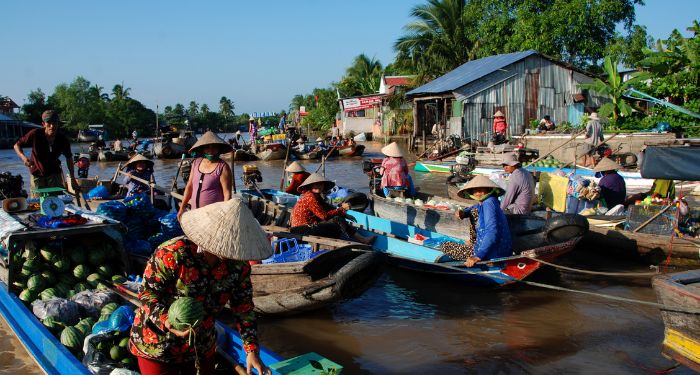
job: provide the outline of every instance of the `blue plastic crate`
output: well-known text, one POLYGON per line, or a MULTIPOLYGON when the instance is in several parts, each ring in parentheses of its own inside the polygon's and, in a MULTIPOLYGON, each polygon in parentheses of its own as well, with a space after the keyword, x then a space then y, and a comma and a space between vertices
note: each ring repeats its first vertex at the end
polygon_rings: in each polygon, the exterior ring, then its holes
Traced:
POLYGON ((307 244, 298 244, 297 240, 293 238, 284 238, 272 242, 272 246, 278 250, 269 258, 262 260, 262 264, 297 262, 306 261, 325 251, 321 251, 313 252, 311 246, 307 244))

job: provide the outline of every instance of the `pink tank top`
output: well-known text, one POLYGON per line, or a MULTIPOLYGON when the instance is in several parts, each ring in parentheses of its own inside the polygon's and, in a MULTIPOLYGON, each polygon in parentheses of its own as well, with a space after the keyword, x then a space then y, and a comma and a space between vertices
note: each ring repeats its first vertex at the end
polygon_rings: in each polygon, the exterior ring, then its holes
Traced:
POLYGON ((191 171, 192 187, 192 194, 189 203, 191 209, 201 208, 209 204, 224 201, 223 188, 220 182, 220 178, 224 167, 224 161, 219 161, 217 166, 213 172, 209 173, 202 173, 199 168, 203 158, 197 158, 193 164, 191 171))

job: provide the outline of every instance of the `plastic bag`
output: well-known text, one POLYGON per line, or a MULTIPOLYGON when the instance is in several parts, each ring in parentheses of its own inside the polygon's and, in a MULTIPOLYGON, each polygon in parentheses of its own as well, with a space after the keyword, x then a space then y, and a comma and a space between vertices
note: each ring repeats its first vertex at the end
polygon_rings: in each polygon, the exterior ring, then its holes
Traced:
POLYGON ((111 195, 106 187, 102 185, 98 186, 97 186, 90 190, 87 194, 88 198, 92 199, 99 198, 109 198, 111 195))
POLYGON ((37 300, 32 303, 32 310, 34 314, 38 319, 43 320, 48 317, 52 317, 57 320, 67 325, 74 325, 78 323, 81 317, 79 305, 73 301, 60 298, 54 297, 48 300, 37 300))
POLYGON ((130 239, 125 242, 125 248, 128 254, 133 254, 137 255, 150 256, 153 252, 153 248, 149 241, 142 240, 138 240, 130 239))
POLYGON ((97 335, 91 334, 86 337, 83 348, 85 354, 82 360, 83 365, 93 374, 98 375, 108 375, 113 373, 117 369, 122 369, 127 368, 126 364, 119 362, 113 360, 97 349, 97 346, 100 342, 113 340, 115 336, 109 333, 97 335))
POLYGON ((171 213, 164 216, 159 219, 161 230, 162 233, 169 238, 171 238, 183 235, 183 231, 182 230, 179 222, 177 218, 177 213, 171 213))
POLYGON ((126 218, 127 214, 127 207, 121 202, 116 200, 103 203, 99 205, 96 212, 100 214, 121 222, 126 218))
POLYGON ((94 325, 92 329, 92 334, 100 335, 101 334, 115 332, 123 332, 129 330, 132 326, 135 315, 133 309, 126 305, 123 305, 114 310, 108 319, 94 325))
POLYGON ((105 304, 112 302, 119 302, 117 293, 107 290, 87 290, 78 293, 70 299, 79 306, 84 315, 88 315, 95 318, 99 318, 100 311, 105 304))

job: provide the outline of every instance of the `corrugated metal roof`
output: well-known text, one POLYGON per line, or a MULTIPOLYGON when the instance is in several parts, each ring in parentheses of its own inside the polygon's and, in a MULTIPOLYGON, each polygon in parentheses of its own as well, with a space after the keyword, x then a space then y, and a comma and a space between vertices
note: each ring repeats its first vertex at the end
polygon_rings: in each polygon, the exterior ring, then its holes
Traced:
POLYGON ((502 68, 535 54, 539 52, 532 50, 496 55, 470 61, 462 65, 440 77, 426 84, 408 92, 407 95, 435 94, 449 92, 457 89, 502 68))

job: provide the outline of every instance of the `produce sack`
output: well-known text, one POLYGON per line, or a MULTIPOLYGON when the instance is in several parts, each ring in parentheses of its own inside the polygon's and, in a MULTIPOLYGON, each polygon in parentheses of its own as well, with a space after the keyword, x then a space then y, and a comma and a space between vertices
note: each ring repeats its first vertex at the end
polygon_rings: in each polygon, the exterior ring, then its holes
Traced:
POLYGON ((99 318, 100 311, 105 304, 112 302, 120 302, 117 294, 108 290, 87 290, 78 293, 70 299, 78 305, 83 315, 99 318))
POLYGON ((60 298, 54 297, 48 300, 35 300, 32 304, 32 310, 34 314, 38 319, 43 320, 50 317, 67 325, 76 325, 80 320, 80 307, 76 302, 60 298))
POLYGON ((126 218, 127 214, 127 208, 121 201, 113 201, 105 202, 99 205, 96 212, 100 214, 121 222, 126 218))
POLYGON ((100 335, 105 333, 122 332, 128 331, 132 326, 135 315, 133 309, 128 306, 124 305, 119 307, 110 315, 109 319, 99 322, 92 327, 92 334, 100 335))
MULTIPOLYGON (((92 334, 88 335, 85 340, 83 350, 85 354, 82 360, 82 362, 91 373, 97 375, 111 375, 115 370, 120 369, 126 370, 130 367, 128 364, 113 360, 108 356, 96 347, 102 342, 108 342, 114 340, 115 336, 109 332, 104 334, 96 335, 92 334)), ((124 352, 128 352, 128 348, 121 348, 124 352)))
POLYGON ((93 199, 106 199, 110 197, 111 195, 106 187, 102 185, 92 188, 87 194, 88 198, 93 199))

